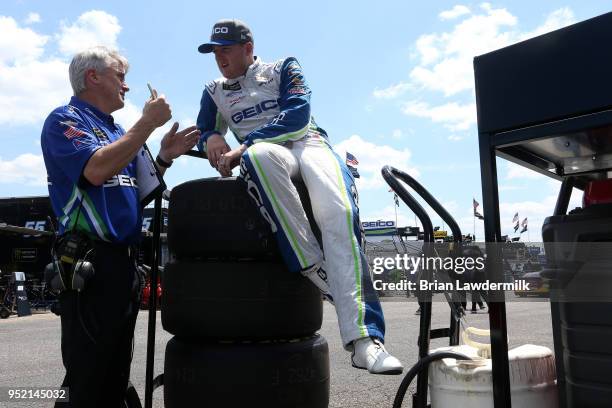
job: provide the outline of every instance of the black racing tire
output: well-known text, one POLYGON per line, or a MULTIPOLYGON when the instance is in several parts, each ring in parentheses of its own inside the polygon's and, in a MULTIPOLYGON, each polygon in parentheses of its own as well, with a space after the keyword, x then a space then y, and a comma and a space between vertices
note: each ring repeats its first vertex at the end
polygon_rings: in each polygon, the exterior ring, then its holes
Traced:
MULTIPOLYGON (((241 179, 231 178, 208 178, 189 181, 175 187, 171 193, 168 214, 168 226, 167 235, 169 251, 175 259, 252 259, 269 260, 281 258, 277 243, 269 224, 262 215, 265 211, 264 207, 259 208, 247 190, 247 184, 241 179)), ((321 244, 319 228, 314 221, 308 191, 302 182, 296 181, 295 185, 315 236, 321 244)), ((249 191, 254 196, 259 195, 255 188, 249 191)))
POLYGON ((322 336, 316 335, 309 338, 282 342, 253 343, 203 344, 189 343, 175 337, 168 342, 166 347, 164 373, 164 403, 166 408, 203 407, 241 408, 246 407, 291 408, 327 408, 329 402, 330 380, 328 344, 322 336))
POLYGON ((126 390, 126 393, 124 401, 124 408, 142 408, 141 400, 135 388, 131 382, 128 382, 128 386, 126 390))
POLYGON ((9 309, 5 307, 0 306, 0 318, 2 319, 6 319, 10 317, 11 313, 9 309))
POLYGON ((298 273, 290 273, 282 263, 255 261, 243 262, 229 261, 190 262, 185 261, 166 264, 163 280, 163 291, 161 316, 163 328, 172 334, 182 337, 205 339, 232 339, 268 339, 291 338, 311 335, 321 328, 323 309, 320 291, 308 280, 298 273))
POLYGON ((168 213, 168 249, 176 259, 203 258, 248 258, 263 259, 278 258, 280 254, 270 227, 260 213, 247 192, 246 184, 239 179, 233 178, 211 178, 188 181, 172 189, 168 213))

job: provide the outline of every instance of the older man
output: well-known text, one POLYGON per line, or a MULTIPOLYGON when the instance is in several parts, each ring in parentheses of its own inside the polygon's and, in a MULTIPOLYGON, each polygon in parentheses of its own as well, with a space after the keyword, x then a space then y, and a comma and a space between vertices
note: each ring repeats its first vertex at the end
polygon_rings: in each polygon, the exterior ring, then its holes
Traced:
MULTIPOLYGON (((69 388, 69 403, 57 402, 59 407, 118 407, 122 405, 129 377, 134 328, 138 310, 139 278, 135 264, 134 244, 138 243, 141 235, 142 213, 138 190, 137 171, 138 161, 143 159, 138 153, 152 132, 171 118, 171 110, 164 96, 153 95, 145 104, 141 116, 127 132, 115 122, 111 113, 124 107, 125 93, 129 91, 125 78, 128 68, 127 59, 106 47, 93 47, 75 55, 69 67, 69 75, 74 94, 69 103, 54 110, 45 121, 41 137, 42 150, 48 174, 48 188, 54 212, 58 219, 60 236, 71 242, 55 254, 60 261, 70 260, 74 253, 62 254, 63 249, 85 248, 80 255, 92 264, 94 272, 80 292, 70 288, 70 275, 78 269, 77 265, 64 262, 68 288, 60 294, 62 342, 62 357, 66 372, 62 386, 69 388)), ((179 132, 177 123, 163 138, 157 161, 161 174, 172 164, 172 160, 194 146, 200 134, 194 126, 179 132)))
POLYGON ((352 351, 352 365, 376 374, 399 374, 402 370, 402 364, 387 352, 382 343, 384 339, 384 318, 371 278, 361 243, 361 234, 354 179, 345 164, 332 149, 325 131, 313 121, 310 111, 310 92, 299 64, 293 57, 266 64, 253 55, 253 37, 249 28, 240 20, 221 20, 214 25, 210 42, 200 45, 199 52, 214 53, 217 65, 223 77, 209 83, 203 92, 197 124, 202 136, 198 146, 207 152, 211 164, 224 176, 230 175, 233 167, 241 164, 241 177, 247 181, 250 195, 261 197, 263 204, 262 212, 267 214, 285 261, 291 272, 301 273, 312 281, 328 299, 335 303, 342 338, 345 348, 352 351), (307 187, 314 215, 322 234, 323 252, 311 230, 291 178, 301 178, 307 187), (241 145, 231 151, 223 137, 229 127, 241 145))

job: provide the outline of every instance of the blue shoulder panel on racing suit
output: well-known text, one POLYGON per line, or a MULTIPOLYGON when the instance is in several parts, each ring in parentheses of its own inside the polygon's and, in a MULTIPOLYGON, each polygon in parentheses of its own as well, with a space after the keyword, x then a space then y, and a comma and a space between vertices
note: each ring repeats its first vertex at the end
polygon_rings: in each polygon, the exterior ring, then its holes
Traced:
POLYGON ((281 142, 300 139, 307 134, 310 121, 310 98, 311 92, 306 83, 300 66, 295 58, 292 57, 285 59, 282 65, 280 76, 278 107, 280 111, 272 121, 248 134, 244 142, 248 146, 261 141, 274 142, 281 142))
POLYGON ((59 232, 63 233, 74 228, 85 232, 92 237, 110 242, 131 244, 138 242, 141 236, 142 220, 136 176, 136 158, 117 175, 108 180, 101 186, 84 185, 81 181, 82 174, 87 163, 91 157, 98 149, 119 139, 125 132, 121 126, 115 124, 112 117, 100 111, 90 104, 73 97, 68 105, 57 108, 48 116, 44 124, 41 136, 41 145, 48 176, 48 188, 53 210, 59 221, 59 232))

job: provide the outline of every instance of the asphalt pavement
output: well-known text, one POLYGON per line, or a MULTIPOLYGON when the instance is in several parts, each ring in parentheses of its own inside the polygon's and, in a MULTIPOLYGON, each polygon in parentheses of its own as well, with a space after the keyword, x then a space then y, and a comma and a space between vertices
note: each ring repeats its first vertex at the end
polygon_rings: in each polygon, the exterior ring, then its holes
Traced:
MULTIPOLYGON (((64 374, 60 353, 60 318, 51 313, 45 312, 19 318, 15 316, 5 320, 0 320, 0 387, 58 387, 64 374)), ((319 333, 327 339, 330 349, 331 385, 330 408, 365 408, 390 407, 403 376, 377 376, 351 367, 349 354, 342 349, 334 307, 325 302, 323 326, 319 333)), ((553 348, 552 332, 549 303, 538 301, 507 302, 507 317, 510 348, 524 344, 536 344, 553 348)), ((408 368, 417 361, 417 344, 419 316, 414 314, 418 305, 413 301, 383 301, 387 327, 386 346, 408 368)), ((135 336, 135 347, 131 379, 144 402, 145 364, 148 314, 141 310, 138 319, 135 336)), ((164 348, 171 335, 163 330, 158 313, 156 342, 155 365, 155 374, 163 372, 164 348)), ((444 302, 433 302, 432 328, 447 327, 449 320, 449 308, 444 302)), ((467 313, 466 320, 468 325, 488 329, 488 315, 485 310, 474 314, 467 313)), ((52 407, 52 402, 0 402, 0 407, 52 407)), ((163 389, 157 389, 154 394, 154 407, 163 407, 163 389)), ((448 345, 441 339, 432 341, 432 348, 448 345)), ((411 406, 408 395, 403 406, 411 406)))

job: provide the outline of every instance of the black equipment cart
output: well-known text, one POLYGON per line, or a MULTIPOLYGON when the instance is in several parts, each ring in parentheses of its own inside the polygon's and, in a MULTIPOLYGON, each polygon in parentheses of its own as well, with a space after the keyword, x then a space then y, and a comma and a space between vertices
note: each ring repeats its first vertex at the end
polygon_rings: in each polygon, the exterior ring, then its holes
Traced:
MULTIPOLYGON (((612 166, 612 54, 609 50, 612 39, 612 12, 598 17, 474 58, 485 233, 487 243, 501 242, 496 156, 563 182, 554 215, 561 216, 566 213, 572 188, 584 189, 590 181, 610 178, 612 166)), ((597 386, 583 388, 584 375, 576 370, 569 372, 564 360, 574 367, 584 367, 585 363, 572 361, 576 355, 568 343, 567 318, 568 309, 574 314, 574 324, 580 316, 566 304, 551 302, 560 403, 562 407, 607 406, 600 398, 604 395, 612 395, 609 376, 599 376, 597 386)), ((506 311, 504 298, 490 303, 490 320, 495 408, 510 408, 511 404, 508 362, 506 311)), ((487 269, 491 280, 502 281, 502 271, 492 250, 488 258, 487 269)), ((592 366, 612 370, 611 355, 606 358, 600 356, 591 361, 592 366)), ((608 312, 608 328, 612 325, 608 312)))

